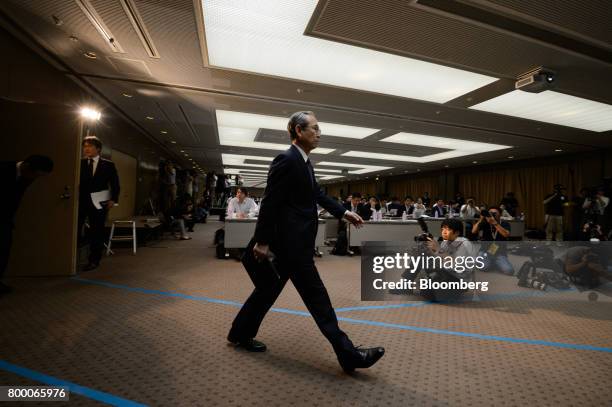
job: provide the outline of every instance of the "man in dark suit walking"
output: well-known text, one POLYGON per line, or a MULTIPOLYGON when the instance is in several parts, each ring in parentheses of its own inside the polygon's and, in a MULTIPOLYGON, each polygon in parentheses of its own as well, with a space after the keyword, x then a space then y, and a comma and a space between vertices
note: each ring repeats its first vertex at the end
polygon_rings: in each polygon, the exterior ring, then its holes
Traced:
POLYGON ((104 232, 106 217, 109 210, 118 202, 120 189, 117 171, 113 162, 100 157, 102 142, 95 136, 84 137, 82 144, 84 157, 81 161, 78 228, 79 237, 82 232, 82 228, 86 218, 88 219, 90 242, 90 250, 89 263, 84 267, 83 271, 93 270, 99 266, 104 246, 104 232), (93 193, 108 191, 108 197, 94 203, 93 193))
POLYGON ((281 292, 287 280, 291 280, 324 336, 330 341, 344 371, 370 367, 383 356, 385 350, 379 347, 366 349, 357 349, 340 328, 328 294, 315 266, 313 258, 315 239, 318 225, 317 203, 337 218, 343 218, 358 226, 364 221, 356 213, 346 210, 338 203, 324 195, 317 182, 308 155, 318 145, 321 132, 315 115, 311 112, 296 112, 289 119, 288 129, 293 145, 273 160, 268 175, 267 184, 261 205, 254 237, 256 243, 253 251, 256 258, 263 261, 271 252, 276 256, 281 282, 272 287, 262 289, 256 287, 236 317, 228 336, 229 341, 250 351, 261 352, 266 350, 266 345, 254 339, 264 317, 281 292))
MULTIPOLYGON (((0 185, 3 192, 0 201, 0 280, 2 279, 8 264, 12 242, 12 235, 14 227, 15 217, 19 205, 27 187, 37 178, 49 173, 53 170, 53 162, 49 157, 37 155, 33 155, 22 161, 18 162, 12 161, 0 162, 0 185)), ((11 288, 0 281, 0 295, 11 292, 11 288)))

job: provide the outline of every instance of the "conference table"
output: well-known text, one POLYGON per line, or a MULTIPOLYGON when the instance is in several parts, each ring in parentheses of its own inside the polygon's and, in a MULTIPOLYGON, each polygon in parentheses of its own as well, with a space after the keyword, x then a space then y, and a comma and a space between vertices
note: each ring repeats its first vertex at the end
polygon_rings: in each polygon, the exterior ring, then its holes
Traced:
MULTIPOLYGON (((385 219, 378 221, 365 221, 362 227, 358 228, 349 224, 348 231, 349 247, 361 246, 363 241, 413 241, 414 237, 422 233, 421 229, 416 220, 410 219, 406 220, 396 219, 385 219)), ((516 220, 507 221, 510 225, 510 238, 517 240, 521 240, 525 232, 524 221, 516 220)), ((436 238, 440 237, 441 229, 441 223, 445 218, 424 218, 430 233, 436 238)), ((465 221, 462 220, 464 224, 465 229, 465 221)))
MULTIPOLYGON (((247 218, 243 219, 239 218, 226 218, 224 226, 225 232, 225 237, 224 244, 226 249, 242 249, 246 247, 254 234, 257 221, 257 218, 247 218)), ((315 241, 315 254, 320 257, 322 256, 322 252, 318 249, 324 245, 326 220, 321 219, 317 220, 319 224, 315 241)))

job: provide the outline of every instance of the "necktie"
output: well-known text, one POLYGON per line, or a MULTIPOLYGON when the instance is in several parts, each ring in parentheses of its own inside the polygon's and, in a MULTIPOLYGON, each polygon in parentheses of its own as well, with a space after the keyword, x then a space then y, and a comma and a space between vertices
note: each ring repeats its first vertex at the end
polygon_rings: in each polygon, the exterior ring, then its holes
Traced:
POLYGON ((315 179, 314 172, 313 168, 309 159, 306 162, 310 179, 311 183, 311 187, 315 185, 315 179))
POLYGON ((89 176, 93 178, 94 173, 93 170, 93 159, 89 158, 88 161, 88 168, 89 176))

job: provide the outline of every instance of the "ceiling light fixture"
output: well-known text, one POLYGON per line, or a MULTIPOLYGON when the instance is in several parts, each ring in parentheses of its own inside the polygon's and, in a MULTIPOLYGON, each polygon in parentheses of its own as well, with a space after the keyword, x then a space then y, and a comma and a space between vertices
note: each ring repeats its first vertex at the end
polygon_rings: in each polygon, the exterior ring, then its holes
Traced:
POLYGON ((101 112, 98 111, 94 109, 88 107, 84 107, 80 109, 80 115, 85 119, 94 121, 98 121, 101 117, 101 112))
POLYGON ((543 122, 598 132, 612 130, 612 105, 602 103, 553 91, 546 91, 539 93, 532 93, 516 90, 469 107, 472 109, 543 122))
POLYGON ((437 148, 451 150, 419 157, 395 154, 390 154, 376 153, 361 151, 349 151, 342 154, 343 156, 405 162, 425 163, 447 159, 511 148, 510 146, 456 139, 451 138, 401 132, 380 140, 384 142, 437 148))
POLYGON ((496 81, 497 78, 393 54, 318 38, 304 33, 318 2, 314 0, 299 0, 280 2, 276 0, 264 0, 260 1, 240 0, 229 2, 202 0, 204 22, 203 26, 210 65, 230 69, 348 88, 440 103, 444 103, 496 81), (296 49, 300 49, 300 58, 287 58, 287 55, 293 55, 296 49), (303 61, 319 61, 323 63, 303 64, 303 61), (342 67, 342 69, 332 69, 328 67, 342 67))

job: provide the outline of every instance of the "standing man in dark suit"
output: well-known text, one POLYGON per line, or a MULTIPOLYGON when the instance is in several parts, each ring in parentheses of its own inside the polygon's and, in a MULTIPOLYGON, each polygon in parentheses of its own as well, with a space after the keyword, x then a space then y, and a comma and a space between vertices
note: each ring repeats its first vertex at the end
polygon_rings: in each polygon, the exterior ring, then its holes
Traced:
POLYGON ((90 242, 90 250, 89 263, 84 267, 83 271, 93 270, 99 266, 104 246, 104 232, 106 217, 109 210, 118 202, 120 189, 118 176, 116 168, 112 161, 101 158, 102 142, 95 136, 84 137, 82 144, 84 157, 81 161, 78 229, 79 237, 82 232, 82 228, 86 218, 88 218, 90 242), (92 193, 109 191, 109 198, 98 202, 101 208, 97 208, 93 200, 92 193))
POLYGON ((291 117, 287 126, 293 146, 273 159, 268 175, 267 183, 260 209, 254 237, 256 243, 253 249, 255 257, 261 261, 272 252, 276 255, 281 282, 268 289, 256 288, 235 318, 228 336, 229 341, 250 351, 261 352, 266 350, 266 345, 254 339, 264 317, 281 292, 287 280, 291 280, 324 336, 330 341, 342 367, 346 371, 372 366, 384 353, 384 348, 357 349, 340 328, 328 294, 313 261, 315 239, 318 225, 317 203, 337 218, 343 218, 357 226, 364 222, 359 215, 345 209, 338 203, 324 195, 316 181, 313 168, 307 155, 318 146, 321 132, 314 112, 296 112, 291 117))
MULTIPOLYGON (((18 162, 12 161, 4 162, 0 162, 0 186, 3 192, 0 201, 0 280, 2 279, 8 264, 11 246, 12 246, 12 234, 14 227, 15 215, 27 187, 37 178, 51 172, 53 168, 53 162, 49 157, 37 155, 33 155, 22 161, 18 162)), ((0 295, 11 292, 11 288, 0 281, 0 295)))

